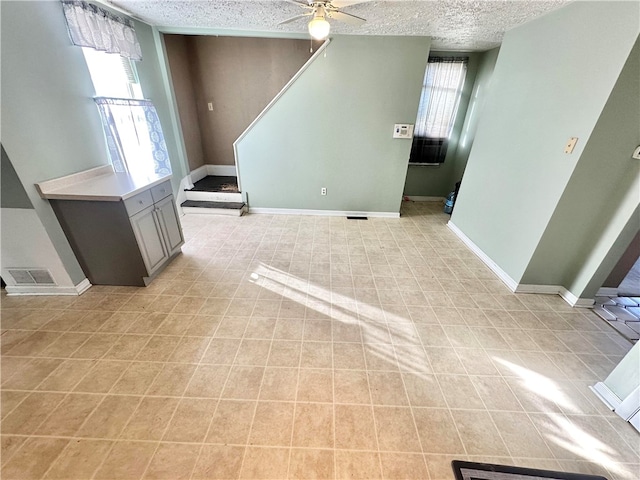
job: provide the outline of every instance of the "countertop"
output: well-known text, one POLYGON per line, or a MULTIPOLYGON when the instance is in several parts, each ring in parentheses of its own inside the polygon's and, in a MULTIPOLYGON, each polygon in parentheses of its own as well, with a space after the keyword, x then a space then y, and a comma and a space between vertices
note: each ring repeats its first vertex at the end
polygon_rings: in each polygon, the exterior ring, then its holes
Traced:
POLYGON ((143 176, 137 176, 127 173, 114 173, 112 166, 107 165, 43 182, 37 183, 36 187, 41 197, 46 199, 69 200, 110 201, 117 201, 124 200, 152 187, 170 179, 172 175, 159 175, 155 174, 143 176))

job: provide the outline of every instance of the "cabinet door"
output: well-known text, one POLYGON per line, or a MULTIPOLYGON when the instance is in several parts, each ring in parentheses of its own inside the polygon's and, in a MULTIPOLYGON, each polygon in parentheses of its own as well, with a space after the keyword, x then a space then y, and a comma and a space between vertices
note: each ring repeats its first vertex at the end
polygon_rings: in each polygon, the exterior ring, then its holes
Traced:
POLYGON ((144 210, 135 215, 130 218, 131 224, 142 255, 143 260, 148 271, 148 275, 152 275, 165 261, 169 256, 163 240, 163 235, 161 226, 153 206, 144 210))
POLYGON ((169 255, 173 255, 184 243, 181 227, 179 221, 177 212, 174 201, 174 198, 172 195, 155 204, 157 215, 164 233, 164 237, 166 242, 169 255))

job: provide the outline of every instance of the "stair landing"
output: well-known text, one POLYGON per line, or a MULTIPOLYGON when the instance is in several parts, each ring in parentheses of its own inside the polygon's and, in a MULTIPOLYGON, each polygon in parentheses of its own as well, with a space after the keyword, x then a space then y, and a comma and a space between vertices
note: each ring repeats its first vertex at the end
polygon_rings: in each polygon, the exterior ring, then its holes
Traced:
POLYGON ((181 206, 184 213, 195 213, 225 215, 241 216, 247 209, 242 200, 242 195, 238 188, 237 177, 233 176, 207 176, 202 179, 194 183, 194 188, 185 190, 187 201, 183 202, 181 206))

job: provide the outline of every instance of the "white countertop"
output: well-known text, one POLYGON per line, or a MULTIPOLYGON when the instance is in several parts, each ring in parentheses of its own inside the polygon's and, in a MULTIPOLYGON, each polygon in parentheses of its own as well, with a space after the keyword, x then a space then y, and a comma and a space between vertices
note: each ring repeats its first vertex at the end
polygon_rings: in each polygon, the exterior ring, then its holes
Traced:
POLYGON ((155 174, 143 176, 135 176, 128 173, 114 173, 112 166, 106 165, 67 176, 54 179, 36 184, 37 189, 42 198, 48 199, 69 200, 114 201, 124 200, 152 187, 170 179, 172 175, 159 175, 155 174))

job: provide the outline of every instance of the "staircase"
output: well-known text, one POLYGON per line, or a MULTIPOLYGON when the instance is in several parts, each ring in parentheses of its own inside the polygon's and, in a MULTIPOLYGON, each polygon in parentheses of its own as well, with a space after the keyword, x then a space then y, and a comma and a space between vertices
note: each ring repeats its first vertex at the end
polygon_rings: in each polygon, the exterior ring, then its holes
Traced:
POLYGON ((237 216, 241 216, 247 211, 247 207, 243 200, 237 184, 237 177, 233 176, 207 176, 194 183, 193 189, 185 189, 186 196, 187 200, 181 204, 182 209, 185 214, 197 213, 198 214, 207 214, 237 216))

